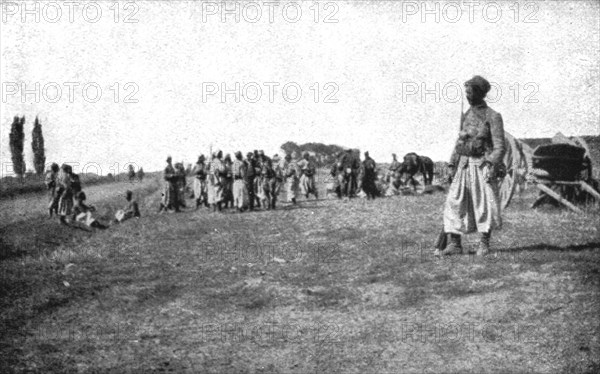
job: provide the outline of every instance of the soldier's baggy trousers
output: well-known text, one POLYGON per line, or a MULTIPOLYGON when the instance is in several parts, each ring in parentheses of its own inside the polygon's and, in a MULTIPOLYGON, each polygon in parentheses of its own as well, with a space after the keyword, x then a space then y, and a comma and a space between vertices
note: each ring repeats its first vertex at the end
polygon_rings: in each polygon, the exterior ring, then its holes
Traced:
POLYGON ((253 176, 246 178, 246 186, 248 191, 249 201, 249 209, 253 210, 254 206, 256 197, 255 190, 255 181, 254 183, 255 177, 253 176))
POLYGON ((356 182, 355 181, 355 177, 353 173, 352 172, 342 171, 338 176, 339 183, 342 195, 348 197, 350 197, 353 193, 353 188, 356 182))

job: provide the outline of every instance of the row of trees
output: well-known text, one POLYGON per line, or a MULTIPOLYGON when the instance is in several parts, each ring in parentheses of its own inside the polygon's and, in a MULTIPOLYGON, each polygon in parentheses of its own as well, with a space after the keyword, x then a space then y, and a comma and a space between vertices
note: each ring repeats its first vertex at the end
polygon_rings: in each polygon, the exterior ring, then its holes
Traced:
MULTIPOLYGON (((24 131, 25 117, 14 116, 9 137, 9 142, 14 173, 18 176, 19 180, 23 183, 23 178, 26 173, 26 166, 24 156, 24 142, 25 136, 24 131)), ((40 177, 45 173, 46 161, 43 132, 40 120, 36 117, 34 122, 31 145, 33 153, 33 161, 35 173, 40 177)), ((133 167, 133 165, 129 165, 128 176, 131 181, 137 177, 140 181, 143 180, 145 174, 142 167, 136 172, 133 167)))
POLYGON ((286 154, 291 154, 295 152, 300 156, 305 152, 308 152, 313 155, 319 167, 327 166, 336 160, 339 152, 345 151, 343 147, 336 145, 328 145, 321 143, 307 143, 299 145, 291 141, 289 141, 281 145, 281 150, 286 154))
MULTIPOLYGON (((26 171, 26 166, 24 158, 24 141, 25 137, 24 132, 25 116, 21 117, 15 116, 12 123, 9 138, 9 142, 14 173, 23 181, 23 176, 26 171)), ((45 154, 44 141, 41 122, 36 116, 34 123, 32 134, 32 140, 31 144, 33 153, 34 161, 33 159, 35 173, 41 176, 44 172, 46 159, 45 154)))

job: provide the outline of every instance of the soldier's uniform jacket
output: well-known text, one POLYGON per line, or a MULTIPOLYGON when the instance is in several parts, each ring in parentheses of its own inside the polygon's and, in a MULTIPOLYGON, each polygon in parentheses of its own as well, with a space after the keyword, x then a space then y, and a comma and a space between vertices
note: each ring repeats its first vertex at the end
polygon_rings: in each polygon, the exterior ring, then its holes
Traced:
POLYGON ((238 180, 239 179, 244 179, 246 178, 247 170, 246 163, 242 160, 235 159, 233 162, 232 167, 232 171, 234 179, 238 180))
POLYGON ((194 167, 192 173, 197 179, 204 180, 206 179, 207 169, 206 165, 203 163, 197 163, 194 167))
POLYGON ((469 158, 483 158, 483 160, 488 161, 493 165, 493 172, 498 172, 502 167, 502 162, 506 151, 505 146, 503 123, 501 115, 489 107, 484 101, 481 105, 473 106, 466 112, 462 121, 459 137, 450 161, 450 164, 459 168, 463 168, 467 166, 469 162, 469 158))
POLYGON ((245 162, 247 169, 246 177, 250 179, 255 177, 256 173, 256 161, 253 159, 246 159, 245 162))
POLYGON ((260 173, 262 176, 270 179, 275 177, 275 173, 273 169, 271 160, 267 157, 265 157, 259 161, 260 169, 260 173))
POLYGON ((309 177, 315 175, 316 169, 316 167, 313 161, 303 159, 298 162, 298 166, 304 175, 305 175, 309 177))
POLYGON ((354 156, 354 155, 348 153, 344 153, 339 163, 340 165, 338 170, 341 171, 347 171, 348 169, 352 172, 353 172, 361 167, 358 161, 354 156))
POLYGON ((176 172, 175 171, 174 167, 172 165, 168 165, 165 167, 164 174, 164 180, 170 182, 174 182, 176 172))
POLYGON ((53 171, 49 171, 46 175, 45 179, 45 183, 47 187, 48 190, 52 190, 54 191, 56 187, 56 181, 57 173, 53 171))
POLYGON ((298 166, 298 164, 292 160, 293 161, 288 161, 284 160, 282 164, 283 177, 288 178, 293 178, 297 179, 299 176, 300 172, 298 166))
POLYGON ((226 173, 225 166, 221 159, 215 158, 214 158, 211 163, 210 170, 211 177, 212 177, 215 184, 220 184, 226 173))
POLYGON ((363 161, 364 175, 370 177, 375 175, 376 164, 375 161, 371 158, 369 158, 363 161))

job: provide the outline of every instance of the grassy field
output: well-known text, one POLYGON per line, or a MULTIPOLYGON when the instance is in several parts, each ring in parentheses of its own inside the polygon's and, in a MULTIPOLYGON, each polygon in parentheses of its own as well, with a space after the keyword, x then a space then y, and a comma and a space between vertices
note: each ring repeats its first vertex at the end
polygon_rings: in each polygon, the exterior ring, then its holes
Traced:
MULTIPOLYGON (((239 214, 189 210, 179 214, 156 214, 160 185, 155 178, 133 186, 141 201, 143 218, 92 233, 63 227, 45 217, 44 196, 1 201, 1 312, 0 367, 7 372, 75 372, 306 373, 591 373, 600 371, 600 263, 600 216, 597 209, 580 216, 551 207, 531 211, 532 190, 517 198, 504 213, 504 228, 492 237, 493 254, 482 259, 467 255, 439 259, 432 256, 432 245, 440 228, 444 195, 400 196, 370 201, 359 199, 344 202, 322 195, 319 201, 301 199, 299 207, 281 204, 277 211, 239 214)), ((87 188, 88 198, 107 219, 123 203, 122 192, 133 185, 118 183, 87 188)), ((465 246, 475 246, 477 237, 468 237, 465 246)))
MULTIPOLYGON (((18 178, 12 176, 0 178, 0 200, 5 199, 12 199, 24 197, 24 195, 36 194, 47 191, 47 187, 45 184, 45 173, 42 175, 30 174, 26 174, 21 182, 18 178)), ((122 173, 116 176, 101 176, 90 172, 79 174, 82 184, 88 186, 111 183, 112 184, 121 181, 128 181, 128 177, 126 173, 122 173)), ((144 174, 149 178, 153 178, 155 173, 150 174, 144 174)), ((136 178, 135 182, 139 182, 136 178)))

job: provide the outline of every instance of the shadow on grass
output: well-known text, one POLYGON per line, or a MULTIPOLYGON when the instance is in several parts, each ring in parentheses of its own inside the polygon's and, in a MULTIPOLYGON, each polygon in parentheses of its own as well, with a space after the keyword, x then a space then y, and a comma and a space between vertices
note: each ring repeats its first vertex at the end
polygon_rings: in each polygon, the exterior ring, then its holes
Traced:
POLYGON ((525 246, 502 249, 498 250, 500 252, 505 252, 512 253, 510 252, 529 251, 538 251, 542 250, 553 251, 560 251, 577 252, 592 249, 600 249, 600 242, 589 242, 585 244, 559 246, 548 244, 543 243, 525 246))

